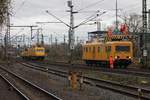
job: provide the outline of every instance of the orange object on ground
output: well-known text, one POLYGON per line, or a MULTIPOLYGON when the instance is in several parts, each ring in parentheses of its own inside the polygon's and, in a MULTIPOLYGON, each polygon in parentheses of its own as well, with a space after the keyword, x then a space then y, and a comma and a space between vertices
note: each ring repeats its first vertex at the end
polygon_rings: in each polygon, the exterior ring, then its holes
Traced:
POLYGON ((73 72, 72 71, 71 80, 71 86, 73 90, 76 90, 77 88, 77 73, 73 72))

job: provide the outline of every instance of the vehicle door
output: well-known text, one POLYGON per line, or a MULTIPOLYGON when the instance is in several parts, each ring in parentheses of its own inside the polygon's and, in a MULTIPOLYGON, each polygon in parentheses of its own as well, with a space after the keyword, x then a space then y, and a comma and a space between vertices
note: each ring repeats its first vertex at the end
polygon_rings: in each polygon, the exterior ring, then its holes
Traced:
POLYGON ((111 55, 111 46, 106 46, 106 54, 108 60, 111 55))
POLYGON ((93 46, 93 51, 92 49, 93 56, 93 60, 95 60, 96 54, 96 50, 95 52, 96 48, 97 47, 93 46))

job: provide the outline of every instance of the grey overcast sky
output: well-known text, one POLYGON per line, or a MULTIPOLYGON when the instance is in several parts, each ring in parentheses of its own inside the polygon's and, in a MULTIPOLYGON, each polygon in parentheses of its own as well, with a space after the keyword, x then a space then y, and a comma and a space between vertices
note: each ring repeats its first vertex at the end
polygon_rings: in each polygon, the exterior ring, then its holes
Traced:
MULTIPOLYGON (((11 23, 15 25, 35 25, 35 22, 44 21, 58 21, 52 17, 45 12, 47 10, 48 10, 59 18, 67 23, 69 23, 69 13, 65 11, 68 10, 67 3, 68 0, 14 0, 13 3, 13 15, 11 19, 11 23)), ((76 25, 80 23, 80 22, 84 20, 88 17, 92 15, 94 11, 100 10, 101 11, 106 11, 107 13, 101 16, 100 19, 102 23, 102 28, 106 28, 108 24, 109 25, 112 24, 113 21, 115 21, 115 1, 117 0, 73 0, 74 8, 74 10, 79 10, 83 8, 86 8, 82 10, 77 14, 75 16, 75 23, 76 25), (90 5, 92 6, 87 6, 90 5)), ((134 13, 141 14, 142 6, 142 0, 118 0, 118 9, 120 9, 118 14, 120 15, 134 13)), ((62 24, 44 24, 39 26, 43 28, 43 33, 48 36, 51 34, 59 36, 60 38, 64 36, 62 35, 65 34, 67 35, 68 29, 69 28, 62 24)), ((87 32, 96 30, 96 25, 84 25, 75 30, 75 36, 80 36, 81 39, 85 39, 87 36, 87 32)), ((28 34, 29 30, 27 28, 28 32, 23 30, 22 33, 24 32, 24 33, 28 34)), ((148 1, 148 5, 150 4, 150 0, 148 1)), ((18 30, 14 32, 18 32, 20 30, 18 30)))

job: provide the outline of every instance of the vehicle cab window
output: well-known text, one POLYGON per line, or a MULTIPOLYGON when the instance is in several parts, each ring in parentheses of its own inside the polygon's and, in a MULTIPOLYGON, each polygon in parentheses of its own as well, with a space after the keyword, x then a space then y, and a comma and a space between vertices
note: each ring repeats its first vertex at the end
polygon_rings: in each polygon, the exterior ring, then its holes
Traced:
POLYGON ((130 46, 116 46, 115 50, 118 52, 129 52, 130 50, 130 46))
POLYGON ((101 51, 101 48, 99 46, 98 48, 98 53, 102 52, 101 51))
POLYGON ((106 49, 107 52, 111 52, 111 46, 107 46, 106 49))

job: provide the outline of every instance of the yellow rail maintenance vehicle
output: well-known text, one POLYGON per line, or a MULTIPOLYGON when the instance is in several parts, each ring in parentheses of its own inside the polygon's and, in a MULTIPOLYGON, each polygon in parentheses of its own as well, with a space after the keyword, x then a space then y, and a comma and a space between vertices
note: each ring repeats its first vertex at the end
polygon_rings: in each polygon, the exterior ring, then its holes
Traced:
POLYGON ((38 45, 34 45, 29 48, 27 48, 21 52, 21 57, 24 59, 26 59, 31 60, 29 59, 36 60, 44 60, 45 56, 46 56, 45 49, 43 46, 38 45))
POLYGON ((129 35, 120 34, 116 35, 112 35, 110 36, 106 33, 108 32, 100 31, 95 31, 97 32, 93 32, 90 34, 94 34, 91 39, 84 44, 83 45, 83 54, 82 58, 88 66, 89 65, 93 65, 93 64, 101 66, 108 66, 109 64, 109 58, 111 57, 113 58, 114 66, 115 67, 121 67, 125 68, 130 64, 132 63, 133 59, 133 45, 131 41, 129 40, 133 37, 129 35))

